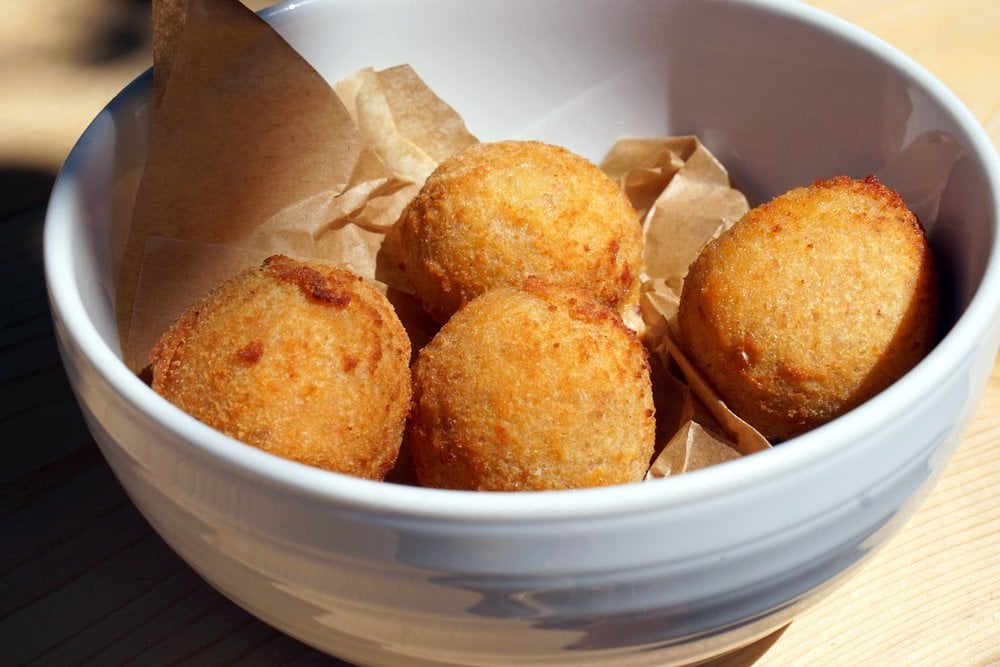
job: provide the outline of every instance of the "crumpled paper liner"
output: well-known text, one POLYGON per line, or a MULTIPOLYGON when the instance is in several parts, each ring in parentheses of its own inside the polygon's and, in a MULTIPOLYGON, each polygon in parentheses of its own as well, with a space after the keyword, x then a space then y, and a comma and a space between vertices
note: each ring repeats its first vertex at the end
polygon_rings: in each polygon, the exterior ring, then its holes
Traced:
MULTIPOLYGON (((124 362, 139 373, 155 340, 187 307, 221 281, 273 254, 346 264, 363 276, 383 284, 418 349, 437 330, 433 322, 421 311, 392 259, 393 224, 439 162, 475 141, 456 112, 430 90, 407 64, 376 72, 367 68, 331 86, 260 18, 234 0, 154 0, 154 124, 147 163, 137 192, 131 226, 117 262, 117 312, 124 362)), ((641 217, 646 243, 639 333, 650 352, 658 417, 658 453, 647 477, 658 477, 708 466, 769 447, 764 439, 729 411, 673 345, 670 330, 686 269, 704 243, 737 220, 749 208, 743 195, 731 187, 725 169, 694 136, 619 140, 600 166, 623 187, 641 217)))
POLYGON ((730 185, 726 170, 695 136, 645 139, 623 139, 616 142, 600 167, 618 181, 643 220, 645 272, 642 278, 641 312, 644 325, 641 338, 650 352, 658 418, 658 453, 646 477, 659 477, 697 469, 769 448, 769 443, 758 432, 730 411, 674 342, 673 333, 683 279, 690 264, 706 242, 728 228, 749 209, 745 196, 730 185))
POLYGON ((407 65, 379 72, 363 70, 333 88, 266 23, 238 2, 213 0, 162 0, 154 3, 154 121, 148 158, 137 192, 129 234, 117 265, 116 307, 124 360, 131 369, 144 367, 150 346, 178 314, 176 292, 186 296, 188 304, 225 278, 271 254, 340 261, 368 278, 377 275, 377 253, 385 233, 439 160, 475 141, 458 115, 427 88, 407 65), (165 252, 176 245, 162 240, 198 243, 199 250, 181 250, 176 262, 165 252))

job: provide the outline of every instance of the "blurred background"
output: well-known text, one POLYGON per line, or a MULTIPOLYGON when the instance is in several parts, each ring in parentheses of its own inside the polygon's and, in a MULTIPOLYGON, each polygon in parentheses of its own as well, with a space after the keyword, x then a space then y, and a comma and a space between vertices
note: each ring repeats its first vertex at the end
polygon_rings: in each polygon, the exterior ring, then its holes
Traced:
MULTIPOLYGON (((150 0, 0 0, 0 216, 44 201, 61 162, 88 123, 117 91, 150 65, 150 0)), ((997 22, 984 19, 984 13, 1000 13, 1000 4, 989 0, 964 0, 960 3, 942 3, 938 0, 811 0, 811 4, 829 10, 885 38, 921 62, 950 85, 985 123, 994 140, 1000 140, 1000 85, 996 73, 999 63, 969 57, 969 53, 988 52, 987 45, 998 37, 991 32, 997 22), (942 28, 929 35, 925 27, 930 25, 942 28), (956 48, 941 48, 951 40, 956 48), (935 17, 947 7, 948 16, 935 17), (961 77, 949 76, 960 71, 961 77)), ((244 0, 255 11, 272 4, 269 0, 244 0)))
MULTIPOLYGON (((150 0, 0 0, 0 219, 25 208, 43 203, 61 164, 79 135, 116 92, 151 65, 150 0)), ((257 10, 274 3, 267 0, 246 0, 245 5, 257 10)))

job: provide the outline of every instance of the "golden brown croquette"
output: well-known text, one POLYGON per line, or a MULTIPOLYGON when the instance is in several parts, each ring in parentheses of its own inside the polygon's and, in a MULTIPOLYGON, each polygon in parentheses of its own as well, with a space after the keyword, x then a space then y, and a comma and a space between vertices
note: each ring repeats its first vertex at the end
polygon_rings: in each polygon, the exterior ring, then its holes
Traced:
POLYGON ((594 164, 564 148, 534 141, 506 141, 475 144, 439 164, 401 217, 399 225, 403 272, 426 310, 442 323, 463 303, 496 286, 519 285, 528 277, 588 290, 615 310, 624 312, 637 304, 640 274, 643 268, 641 225, 632 206, 620 188, 594 164))
POLYGON ((728 231, 706 246, 694 262, 684 282, 678 317, 679 343, 731 409, 773 442, 787 439, 827 422, 880 392, 914 366, 934 345, 938 319, 938 287, 931 254, 922 226, 897 193, 870 176, 862 180, 839 177, 796 188, 750 211, 728 231))
POLYGON ((535 490, 598 486, 640 481, 649 465, 654 445, 654 412, 646 350, 613 310, 583 291, 531 282, 523 290, 511 287, 496 288, 468 302, 443 326, 431 343, 421 350, 413 369, 414 403, 408 426, 408 439, 420 483, 425 486, 479 490, 535 490))
POLYGON ((397 457, 410 398, 410 342, 387 299, 379 290, 348 269, 272 256, 260 268, 249 270, 224 283, 180 317, 155 345, 151 353, 153 389, 198 419, 231 436, 279 456, 326 469, 371 479, 382 479, 397 457))

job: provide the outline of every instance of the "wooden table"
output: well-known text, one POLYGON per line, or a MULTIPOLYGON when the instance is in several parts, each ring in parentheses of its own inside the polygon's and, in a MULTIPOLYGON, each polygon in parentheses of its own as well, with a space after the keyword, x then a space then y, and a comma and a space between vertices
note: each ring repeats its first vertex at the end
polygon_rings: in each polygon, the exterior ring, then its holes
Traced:
MULTIPOLYGON (((255 620, 205 584, 151 530, 125 496, 98 453, 82 421, 55 350, 42 276, 41 231, 45 200, 55 172, 77 136, 105 102, 149 63, 147 9, 142 3, 83 0, 63 1, 5 0, 0 6, 0 259, 0 599, 0 662, 6 664, 127 663, 252 664, 338 664, 255 620)), ((936 489, 907 527, 850 582, 782 631, 716 664, 723 665, 1000 665, 1000 387, 998 364, 971 429, 936 489)), ((813 0, 815 4, 876 33, 915 57, 956 91, 1000 146, 1000 2, 983 0, 813 0)), ((266 2, 246 2, 256 10, 266 2)))

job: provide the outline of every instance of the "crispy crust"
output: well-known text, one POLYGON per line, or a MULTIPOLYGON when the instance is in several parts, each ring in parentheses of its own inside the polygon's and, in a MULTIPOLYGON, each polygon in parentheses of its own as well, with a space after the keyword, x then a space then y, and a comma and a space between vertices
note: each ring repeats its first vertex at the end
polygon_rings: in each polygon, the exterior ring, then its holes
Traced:
POLYGON ((499 288, 474 299, 455 314, 427 347, 422 349, 413 368, 414 400, 408 427, 408 439, 420 484, 433 487, 487 490, 536 490, 610 485, 641 480, 652 457, 655 425, 648 362, 644 347, 613 311, 583 292, 531 282, 524 289, 499 288))
POLYGON ((860 181, 841 176, 795 189, 752 210, 723 236, 708 244, 690 268, 682 293, 678 321, 680 345, 707 377, 728 405, 772 441, 784 440, 815 427, 855 407, 888 386, 916 364, 934 345, 938 322, 938 286, 931 253, 921 225, 897 193, 870 176, 860 181))
POLYGON ((438 165, 399 221, 403 271, 427 311, 441 323, 467 301, 496 286, 520 285, 528 276, 589 291, 617 311, 634 307, 638 300, 639 278, 643 267, 641 227, 626 195, 596 165, 563 148, 533 141, 506 141, 473 145, 438 165))
POLYGON ((226 282, 186 312, 158 341, 151 352, 153 389, 200 420, 232 436, 277 455, 322 468, 373 479, 382 479, 397 457, 410 395, 409 369, 410 341, 384 294, 347 269, 272 256, 257 269, 247 271, 226 282))

